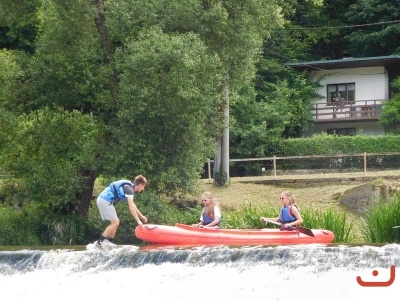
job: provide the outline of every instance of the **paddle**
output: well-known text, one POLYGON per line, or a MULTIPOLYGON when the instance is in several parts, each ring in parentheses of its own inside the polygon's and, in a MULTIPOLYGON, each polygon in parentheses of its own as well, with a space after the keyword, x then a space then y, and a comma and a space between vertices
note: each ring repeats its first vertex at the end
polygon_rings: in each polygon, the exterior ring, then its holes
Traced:
MULTIPOLYGON (((314 237, 314 235, 311 229, 299 226, 295 226, 294 228, 300 232, 307 235, 314 237)), ((265 222, 270 222, 268 223, 274 224, 279 226, 283 225, 281 223, 269 220, 265 220, 265 222)))

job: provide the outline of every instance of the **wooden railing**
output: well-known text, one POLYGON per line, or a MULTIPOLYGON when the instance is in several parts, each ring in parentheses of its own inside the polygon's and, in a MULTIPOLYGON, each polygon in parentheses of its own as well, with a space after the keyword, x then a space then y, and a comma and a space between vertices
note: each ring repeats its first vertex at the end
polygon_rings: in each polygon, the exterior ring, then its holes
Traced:
POLYGON ((362 100, 360 101, 355 101, 351 102, 345 101, 342 103, 315 103, 313 106, 313 110, 312 114, 316 122, 327 122, 349 120, 378 120, 380 116, 380 112, 382 107, 382 100, 362 100))
MULTIPOLYGON (((365 176, 367 172, 368 159, 373 159, 376 161, 380 162, 386 157, 400 157, 400 152, 367 153, 365 151, 364 153, 352 154, 324 155, 296 156, 276 157, 278 156, 269 157, 255 158, 233 159, 229 159, 230 162, 256 162, 269 161, 269 165, 271 165, 271 169, 267 172, 271 172, 274 178, 277 178, 277 170, 281 170, 283 166, 283 161, 300 161, 304 164, 310 166, 312 163, 306 163, 312 161, 316 159, 321 159, 325 161, 329 162, 328 165, 334 163, 336 168, 340 171, 342 162, 347 158, 359 158, 356 163, 358 165, 352 167, 362 172, 363 171, 365 176), (278 161, 281 161, 281 165, 279 165, 278 161)), ((213 160, 208 160, 208 177, 211 182, 212 176, 212 166, 213 160)), ((388 168, 398 170, 398 164, 393 164, 388 168)), ((263 167, 261 167, 261 174, 265 173, 267 170, 263 167)), ((309 173, 313 173, 313 169, 307 169, 309 173)), ((291 171, 295 174, 294 170, 291 171)), ((296 171, 300 171, 297 168, 296 171)), ((326 171, 330 171, 327 168, 326 171)))

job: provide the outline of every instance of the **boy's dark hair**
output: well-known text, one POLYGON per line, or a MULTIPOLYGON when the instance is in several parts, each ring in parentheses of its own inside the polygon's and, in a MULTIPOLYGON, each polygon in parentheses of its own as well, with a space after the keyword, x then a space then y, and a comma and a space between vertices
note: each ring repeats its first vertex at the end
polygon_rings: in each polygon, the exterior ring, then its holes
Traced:
POLYGON ((140 175, 139 175, 135 177, 134 182, 135 185, 141 185, 139 184, 147 185, 147 180, 144 176, 140 175))

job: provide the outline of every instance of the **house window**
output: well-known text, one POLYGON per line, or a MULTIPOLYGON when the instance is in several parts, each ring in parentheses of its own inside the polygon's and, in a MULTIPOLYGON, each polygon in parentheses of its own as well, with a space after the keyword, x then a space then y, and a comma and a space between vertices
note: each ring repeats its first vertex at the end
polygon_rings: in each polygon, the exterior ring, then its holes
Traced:
POLYGON ((338 101, 338 99, 342 99, 342 101, 350 102, 354 102, 355 100, 355 83, 345 83, 341 84, 331 84, 327 85, 327 100, 328 104, 331 104, 338 101))
POLYGON ((356 134, 356 128, 339 128, 335 129, 327 129, 327 134, 333 135, 350 136, 355 136, 356 134))

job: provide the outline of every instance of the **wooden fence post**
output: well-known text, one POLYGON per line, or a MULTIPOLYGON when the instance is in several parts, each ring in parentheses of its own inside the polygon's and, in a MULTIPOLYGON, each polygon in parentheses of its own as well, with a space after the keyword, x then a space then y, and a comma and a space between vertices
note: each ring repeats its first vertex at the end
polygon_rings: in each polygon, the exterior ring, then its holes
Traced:
POLYGON ((276 172, 276 156, 273 156, 273 163, 274 175, 275 179, 277 177, 276 172))
POLYGON ((367 157, 366 152, 364 152, 364 175, 366 175, 367 171, 367 163, 366 159, 367 157))

